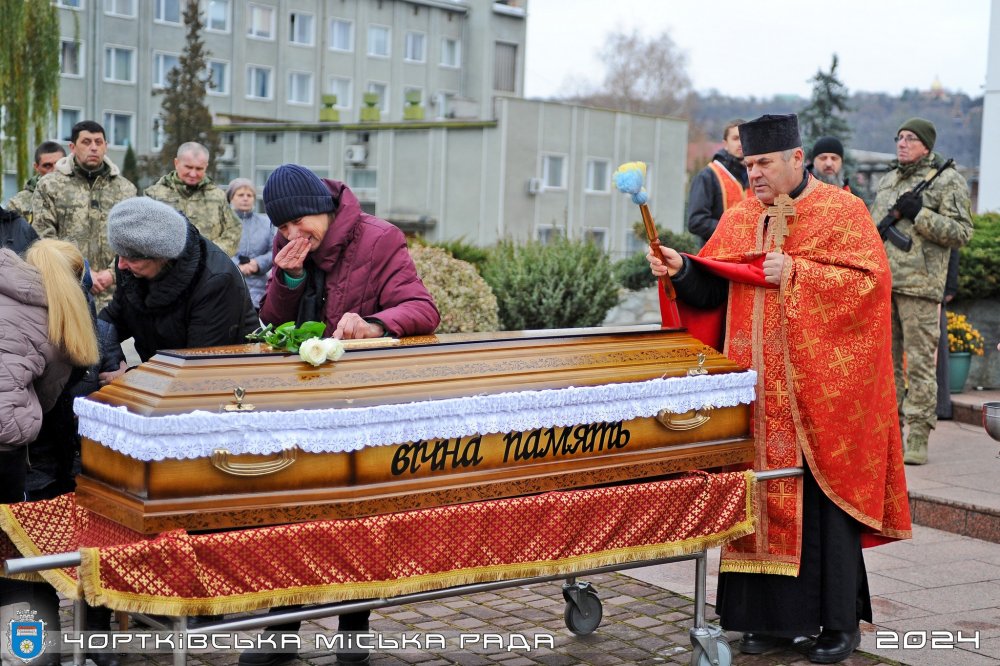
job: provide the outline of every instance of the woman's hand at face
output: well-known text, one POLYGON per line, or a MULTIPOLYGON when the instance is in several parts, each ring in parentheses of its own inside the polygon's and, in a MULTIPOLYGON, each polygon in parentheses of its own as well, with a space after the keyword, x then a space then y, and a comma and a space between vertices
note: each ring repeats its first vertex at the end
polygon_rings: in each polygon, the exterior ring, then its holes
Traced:
POLYGON ((274 257, 273 263, 292 278, 297 279, 302 277, 304 273, 304 261, 310 250, 310 241, 306 238, 302 237, 289 241, 274 257))

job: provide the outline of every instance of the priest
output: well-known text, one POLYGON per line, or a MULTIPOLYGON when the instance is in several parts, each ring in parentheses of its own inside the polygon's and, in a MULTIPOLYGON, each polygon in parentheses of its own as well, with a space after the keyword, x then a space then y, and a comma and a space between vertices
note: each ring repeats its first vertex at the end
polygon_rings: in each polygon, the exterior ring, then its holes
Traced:
POLYGON ((761 481, 756 486, 757 531, 722 548, 717 608, 724 629, 743 632, 740 651, 755 655, 811 637, 803 646, 813 663, 835 663, 846 659, 860 644, 859 621, 873 619, 862 547, 911 536, 891 355, 890 300, 891 278, 883 244, 862 201, 841 189, 818 181, 806 171, 796 115, 765 115, 738 127, 754 196, 725 211, 714 235, 696 257, 661 248, 661 256, 647 255, 654 275, 670 275, 691 330, 701 330, 700 321, 724 321, 723 350, 729 358, 758 372, 753 420, 756 470, 802 467, 803 475, 761 481), (713 310, 721 310, 722 317, 707 316, 713 310))

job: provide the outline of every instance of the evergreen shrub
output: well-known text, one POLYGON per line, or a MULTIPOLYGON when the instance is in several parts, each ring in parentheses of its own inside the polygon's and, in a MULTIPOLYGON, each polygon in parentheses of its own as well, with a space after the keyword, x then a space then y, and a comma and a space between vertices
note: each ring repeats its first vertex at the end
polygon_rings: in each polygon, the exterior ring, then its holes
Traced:
POLYGON ((985 214, 972 216, 975 229, 970 243, 960 250, 959 271, 959 286, 955 301, 1000 298, 1000 212, 990 212, 985 214))
POLYGON ((472 264, 455 258, 439 247, 416 245, 409 249, 418 274, 428 290, 434 298, 441 317, 437 333, 476 332, 495 331, 499 328, 497 301, 489 286, 472 264))
MULTIPOLYGON (((645 257, 648 250, 644 250, 614 264, 615 275, 620 285, 629 290, 635 291, 653 286, 657 282, 650 270, 648 262, 645 257)), ((666 230, 661 230, 659 236, 661 245, 672 248, 680 252, 694 254, 698 252, 698 238, 687 232, 677 233, 666 230)), ((638 237, 645 240, 644 228, 640 222, 634 229, 638 237)))
POLYGON ((547 245, 533 240, 525 244, 516 244, 509 240, 500 241, 491 251, 482 275, 492 288, 498 302, 501 327, 506 330, 542 329, 599 326, 604 320, 607 312, 618 303, 618 285, 614 277, 611 262, 602 249, 590 242, 559 237, 547 245))

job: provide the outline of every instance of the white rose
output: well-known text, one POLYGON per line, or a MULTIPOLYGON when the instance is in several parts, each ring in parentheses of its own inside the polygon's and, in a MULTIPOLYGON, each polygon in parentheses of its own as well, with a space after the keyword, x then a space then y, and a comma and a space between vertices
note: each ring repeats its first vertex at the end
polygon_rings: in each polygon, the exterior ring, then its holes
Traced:
POLYGON ((311 338, 304 341, 299 348, 299 355, 301 359, 315 366, 323 364, 327 359, 327 353, 322 341, 318 338, 311 338))
POLYGON ((324 338, 321 342, 326 355, 326 359, 330 361, 337 361, 344 353, 345 349, 341 340, 333 338, 324 338))

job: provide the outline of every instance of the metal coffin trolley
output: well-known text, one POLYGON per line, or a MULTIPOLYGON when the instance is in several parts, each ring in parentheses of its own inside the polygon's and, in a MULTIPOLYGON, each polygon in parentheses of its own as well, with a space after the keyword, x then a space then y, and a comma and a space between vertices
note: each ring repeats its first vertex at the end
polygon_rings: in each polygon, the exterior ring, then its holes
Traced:
MULTIPOLYGON (((391 522, 392 530, 426 530, 429 520, 476 521, 461 512, 487 510, 534 529, 515 508, 535 502, 580 513, 589 501, 668 496, 678 474, 750 463, 754 457, 748 417, 756 377, 684 333, 654 326, 433 336, 400 340, 361 341, 337 362, 314 368, 294 357, 256 345, 163 352, 76 406, 83 442, 83 465, 75 500, 81 512, 153 545, 165 542, 154 535, 207 533, 206 542, 243 527, 278 537, 290 527, 347 530, 391 522)), ((712 540, 691 540, 687 549, 667 545, 663 534, 628 544, 601 535, 589 548, 551 536, 555 568, 493 556, 499 567, 478 567, 474 558, 454 568, 463 575, 435 572, 434 583, 400 580, 365 588, 367 593, 314 596, 306 609, 198 625, 198 632, 247 630, 286 620, 307 619, 565 578, 566 626, 578 635, 595 631, 603 614, 595 590, 577 577, 687 559, 697 561, 692 664, 728 664, 732 656, 720 630, 705 625, 705 546, 740 534, 718 529, 712 540), (613 560, 598 557, 614 550, 613 560)), ((7 572, 45 571, 84 564, 85 576, 119 561, 85 550, 6 560, 7 572)), ((81 582, 90 601, 128 612, 135 592, 95 592, 106 580, 81 582)), ((175 629, 187 630, 186 616, 213 610, 177 602, 175 629)), ((698 473, 695 484, 727 476, 698 473)), ((255 606, 281 605, 278 596, 255 606)), ((174 663, 183 663, 187 654, 178 651, 174 663)))

